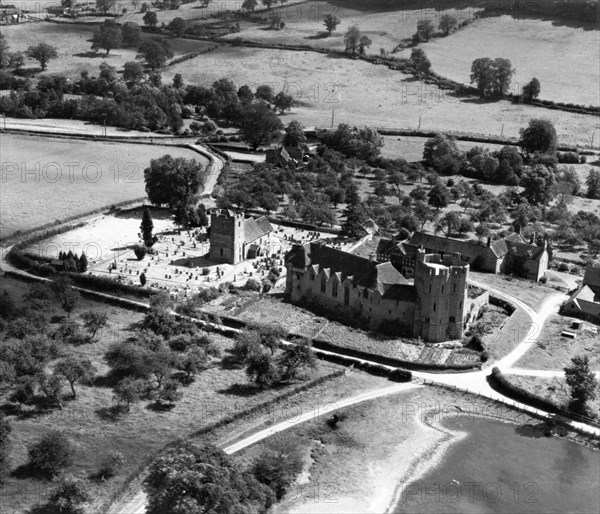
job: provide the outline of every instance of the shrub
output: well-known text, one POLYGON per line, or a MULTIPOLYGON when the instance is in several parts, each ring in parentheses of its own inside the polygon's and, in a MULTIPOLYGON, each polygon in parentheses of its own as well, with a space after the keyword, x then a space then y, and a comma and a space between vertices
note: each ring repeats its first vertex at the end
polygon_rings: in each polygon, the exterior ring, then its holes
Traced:
POLYGON ((113 450, 106 455, 102 461, 100 469, 98 473, 101 479, 105 479, 114 476, 117 472, 123 465, 125 463, 125 459, 122 453, 118 451, 113 450))
POLYGON ((561 272, 567 272, 569 271, 569 267, 567 263, 563 262, 559 262, 557 266, 557 270, 561 272))
POLYGON ((146 255, 148 251, 147 247, 142 245, 135 245, 134 249, 133 250, 135 255, 137 259, 141 261, 146 255))
POLYGON ((54 480, 49 494, 49 505, 54 508, 53 511, 66 512, 74 512, 78 511, 81 505, 88 502, 92 499, 89 492, 90 488, 89 484, 84 480, 71 475, 66 475, 54 480))
POLYGON ((410 382, 412 379, 412 374, 410 371, 398 368, 391 371, 388 377, 389 381, 400 382, 410 382))
POLYGON ((244 290, 260 292, 262 288, 261 284, 258 280, 251 278, 249 278, 243 287, 244 290))
POLYGON ((45 433, 40 440, 28 447, 29 461, 31 467, 44 473, 51 476, 57 474, 72 463, 73 459, 73 448, 67 437, 60 431, 55 430, 45 433))

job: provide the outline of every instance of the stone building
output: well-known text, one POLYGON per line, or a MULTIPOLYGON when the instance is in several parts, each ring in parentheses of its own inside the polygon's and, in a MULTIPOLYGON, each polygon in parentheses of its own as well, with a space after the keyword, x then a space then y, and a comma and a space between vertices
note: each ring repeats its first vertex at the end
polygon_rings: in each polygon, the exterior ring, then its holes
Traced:
POLYGON ((209 238, 210 242, 209 257, 210 261, 232 264, 236 264, 247 259, 255 258, 268 252, 269 235, 273 230, 271 223, 263 216, 257 219, 251 218, 245 218, 244 214, 238 213, 225 209, 211 211, 211 221, 209 238))
POLYGON ((446 237, 429 234, 422 232, 416 232, 406 241, 398 241, 382 238, 378 244, 377 257, 381 261, 388 260, 407 277, 413 276, 418 248, 423 247, 428 253, 435 253, 443 256, 460 253, 462 260, 470 265, 473 270, 494 273, 514 274, 533 281, 538 281, 548 269, 549 255, 546 241, 541 247, 537 245, 531 240, 528 244, 518 232, 510 234, 504 238, 493 241, 488 237, 486 244, 469 241, 461 241, 446 237))
POLYGON ((469 267, 458 254, 442 256, 435 254, 428 254, 422 249, 418 251, 415 265, 414 280, 413 284, 390 262, 380 263, 376 261, 334 249, 317 242, 294 246, 286 256, 286 295, 290 301, 317 304, 331 310, 364 319, 373 330, 393 328, 397 332, 435 342, 460 338, 468 322, 476 318, 479 310, 487 301, 487 297, 471 300, 467 294, 467 282, 469 267))

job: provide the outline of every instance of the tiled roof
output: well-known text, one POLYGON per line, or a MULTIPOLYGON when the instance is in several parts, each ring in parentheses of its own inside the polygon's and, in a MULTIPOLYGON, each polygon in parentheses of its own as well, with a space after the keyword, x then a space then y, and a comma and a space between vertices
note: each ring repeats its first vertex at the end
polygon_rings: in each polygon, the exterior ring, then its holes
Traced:
POLYGON ((572 294, 569 299, 580 311, 595 316, 600 316, 600 302, 594 302, 595 294, 587 285, 583 285, 572 294))
POLYGON ((519 257, 523 257, 529 259, 537 260, 541 257, 545 250, 544 246, 536 246, 538 245, 511 241, 506 242, 510 253, 519 257))
POLYGON ((264 236, 273 231, 273 228, 269 221, 264 217, 257 219, 252 218, 248 218, 244 220, 244 240, 246 244, 249 244, 264 236))
POLYGON ((583 284, 588 285, 595 287, 600 287, 600 267, 588 266, 586 268, 583 280, 583 284))
POLYGON ((403 284, 395 284, 386 288, 386 289, 383 295, 384 299, 394 300, 398 300, 410 302, 415 302, 417 298, 416 288, 414 286, 403 284))
POLYGON ((378 243, 376 251, 377 254, 387 254, 400 245, 400 242, 394 240, 389 238, 381 238, 378 243))

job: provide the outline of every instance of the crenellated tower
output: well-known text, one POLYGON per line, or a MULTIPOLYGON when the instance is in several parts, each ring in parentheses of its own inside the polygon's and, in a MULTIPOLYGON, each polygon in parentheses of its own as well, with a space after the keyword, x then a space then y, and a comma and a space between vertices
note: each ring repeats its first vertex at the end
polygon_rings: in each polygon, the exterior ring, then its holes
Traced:
POLYGON ((465 311, 467 284, 469 265, 461 260, 460 254, 456 253, 451 255, 427 254, 424 249, 420 249, 417 254, 414 282, 418 299, 415 311, 415 319, 413 333, 414 337, 420 337, 427 341, 436 342, 461 338, 463 330, 463 316, 465 311))
POLYGON ((225 209, 213 211, 211 215, 210 238, 210 244, 209 257, 211 261, 224 263, 235 264, 244 260, 245 224, 244 219, 244 215, 225 209))

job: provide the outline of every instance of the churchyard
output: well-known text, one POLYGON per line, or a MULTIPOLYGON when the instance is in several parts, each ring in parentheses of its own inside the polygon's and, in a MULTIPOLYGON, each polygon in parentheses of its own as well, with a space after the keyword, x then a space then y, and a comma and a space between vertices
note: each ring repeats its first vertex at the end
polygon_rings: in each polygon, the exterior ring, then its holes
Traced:
MULTIPOLYGON (((158 236, 158 242, 152 247, 152 251, 140 260, 135 256, 134 247, 142 242, 139 235, 142 209, 133 209, 114 215, 105 215, 91 220, 84 226, 37 243, 27 250, 31 253, 48 258, 57 258, 60 252, 72 251, 78 255, 84 250, 89 262, 88 272, 98 276, 111 277, 122 283, 141 286, 140 277, 143 273, 146 278, 146 287, 167 291, 176 299, 183 299, 207 287, 217 287, 228 282, 239 288, 251 278, 260 282, 267 277, 274 266, 281 276, 285 276, 284 255, 293 243, 332 239, 332 235, 322 232, 302 230, 274 224, 274 231, 265 245, 269 253, 234 265, 211 262, 208 258, 210 245, 205 229, 181 229, 173 222, 171 214, 165 210, 153 209, 154 234, 158 236)), ((337 242, 339 248, 349 248, 351 243, 337 242)))

